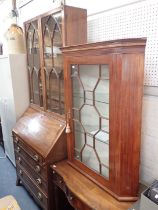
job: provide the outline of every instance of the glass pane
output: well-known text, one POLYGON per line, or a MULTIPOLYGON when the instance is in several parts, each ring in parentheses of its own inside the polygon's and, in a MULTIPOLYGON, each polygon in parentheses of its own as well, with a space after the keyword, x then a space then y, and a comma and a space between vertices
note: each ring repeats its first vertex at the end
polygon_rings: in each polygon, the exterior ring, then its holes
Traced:
POLYGON ((107 103, 108 105, 109 101, 109 80, 101 80, 103 79, 99 80, 99 81, 95 90, 95 100, 99 103, 107 103))
POLYGON ((56 22, 61 33, 62 25, 62 18, 61 13, 57 13, 52 15, 56 22))
POLYGON ((47 93, 47 108, 52 111, 61 114, 65 113, 64 112, 64 89, 63 68, 63 61, 62 54, 60 48, 62 45, 61 31, 60 27, 61 23, 61 13, 56 13, 58 14, 48 16, 48 17, 43 18, 42 23, 43 27, 44 41, 44 60, 45 70, 47 75, 46 79, 47 93))
POLYGON ((99 173, 100 171, 99 162, 95 152, 94 149, 86 145, 83 150, 82 155, 82 162, 90 168, 98 172, 99 173))
POLYGON ((85 103, 89 105, 94 105, 94 100, 93 99, 94 95, 93 97, 93 91, 85 91, 85 103))
POLYGON ((80 131, 75 131, 75 150, 76 150, 80 153, 83 148, 85 144, 85 137, 84 133, 78 132, 80 131))
POLYGON ((102 165, 101 170, 101 176, 102 174, 105 178, 109 179, 109 168, 106 167, 102 165))
POLYGON ((102 102, 95 101, 95 105, 100 115, 103 117, 109 118, 109 104, 106 104, 102 102))
POLYGON ((101 129, 106 132, 109 132, 109 120, 105 119, 106 118, 101 118, 101 129))
MULTIPOLYGON (((75 145, 79 145, 80 145, 80 152, 77 151, 75 146, 75 151, 76 157, 78 154, 78 160, 82 162, 90 168, 106 178, 107 180, 109 177, 109 69, 108 65, 79 65, 75 64, 71 66, 72 91, 73 103, 74 119, 78 120, 80 124, 79 129, 80 133, 85 133, 82 135, 75 135, 75 145)), ((76 133, 76 123, 74 120, 75 128, 76 133)))
POLYGON ((28 26, 28 28, 26 36, 27 38, 26 37, 27 46, 26 44, 27 50, 27 54, 31 54, 32 52, 33 44, 33 40, 34 28, 32 24, 30 23, 28 26))
POLYGON ((39 106, 40 102, 40 95, 39 82, 38 77, 38 73, 34 68, 32 76, 33 91, 33 103, 38 104, 39 106))
POLYGON ((83 126, 88 133, 95 134, 99 129, 99 116, 94 107, 93 106, 85 105, 84 105, 81 110, 80 113, 81 118, 81 122, 83 126))
POLYGON ((40 70, 40 62, 39 45, 38 26, 37 21, 33 21, 27 25, 26 38, 27 46, 28 64, 28 69, 30 77, 29 81, 30 83, 29 87, 30 89, 30 96, 31 102, 32 102, 38 105, 42 106, 42 93, 41 95, 42 90, 42 86, 41 79, 38 75, 38 73, 40 70))
POLYGON ((79 120, 80 118, 80 110, 78 109, 73 109, 73 117, 75 120, 79 120))
POLYGON ((74 130, 82 133, 85 133, 84 127, 82 125, 79 121, 74 121, 74 130))
POLYGON ((95 139, 104 143, 109 144, 109 133, 108 133, 104 131, 100 131, 95 135, 95 139))
POLYGON ((105 79, 109 80, 109 69, 108 65, 101 65, 101 79, 105 79))
POLYGON ((78 74, 77 65, 75 66, 76 65, 72 65, 71 68, 72 68, 71 75, 72 81, 73 97, 73 107, 76 108, 81 108, 84 103, 84 92, 83 87, 78 74))
POLYGON ((35 31, 33 41, 33 47, 32 51, 33 49, 34 59, 34 67, 37 67, 35 68, 40 69, 40 57, 39 50, 38 41, 39 43, 37 31, 35 31))
POLYGON ((45 67, 49 67, 51 68, 53 64, 52 54, 51 41, 51 37, 49 33, 48 27, 44 28, 46 29, 44 33, 44 57, 45 67))
POLYGON ((36 54, 36 51, 39 50, 39 43, 38 30, 38 26, 37 21, 35 21, 31 23, 34 30, 33 33, 33 39, 32 50, 33 54, 36 54))
POLYGON ((94 140, 93 135, 86 134, 86 144, 92 147, 94 147, 94 140))
POLYGON ((84 147, 85 143, 85 135, 84 130, 80 123, 78 121, 74 121, 74 129, 75 133, 74 131, 75 137, 75 156, 77 159, 81 159, 81 151, 84 147))
POLYGON ((99 76, 99 65, 79 65, 79 75, 83 85, 84 89, 84 90, 93 91, 97 83, 99 76))
POLYGON ((97 138, 95 141, 95 147, 101 163, 108 167, 109 167, 109 145, 103 142, 98 140, 97 138))

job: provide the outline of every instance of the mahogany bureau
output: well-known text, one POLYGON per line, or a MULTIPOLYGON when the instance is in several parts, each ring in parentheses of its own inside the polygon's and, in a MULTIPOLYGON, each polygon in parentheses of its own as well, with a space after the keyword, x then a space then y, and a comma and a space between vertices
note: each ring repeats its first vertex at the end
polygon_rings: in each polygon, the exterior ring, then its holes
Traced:
POLYGON ((65 131, 65 126, 64 122, 60 121, 49 115, 45 112, 39 111, 32 108, 29 108, 20 119, 17 123, 13 130, 13 134, 15 153, 16 160, 17 178, 17 185, 22 183, 30 193, 42 209, 47 210, 52 210, 52 206, 50 197, 51 191, 51 186, 49 183, 49 165, 54 162, 64 159, 66 156, 66 148, 65 131))

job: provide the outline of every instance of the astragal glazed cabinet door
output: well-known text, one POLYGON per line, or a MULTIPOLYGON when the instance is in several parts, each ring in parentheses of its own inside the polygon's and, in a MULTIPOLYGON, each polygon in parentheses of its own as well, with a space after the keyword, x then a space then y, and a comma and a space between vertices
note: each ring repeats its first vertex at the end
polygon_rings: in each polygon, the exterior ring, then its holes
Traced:
POLYGON ((109 62, 105 62, 104 64, 77 64, 71 65, 71 72, 72 94, 72 108, 73 120, 74 144, 74 156, 76 160, 78 160, 107 179, 109 179, 109 84, 109 68, 111 67, 109 62))
POLYGON ((62 53, 60 48, 64 46, 70 45, 74 45, 84 43, 87 41, 87 13, 85 9, 77 8, 64 5, 32 19, 25 22, 26 47, 27 49, 28 71, 29 83, 30 98, 30 102, 45 111, 56 113, 60 115, 64 115, 65 111, 64 91, 63 58, 62 53))
POLYGON ((71 47, 63 48, 65 72, 66 106, 67 125, 70 129, 67 136, 68 152, 69 163, 74 167, 101 187, 110 193, 119 200, 136 200, 137 196, 139 177, 139 159, 140 143, 141 111, 143 83, 143 75, 144 53, 145 40, 140 40, 140 44, 137 40, 117 40, 119 41, 82 45, 75 47, 71 47))

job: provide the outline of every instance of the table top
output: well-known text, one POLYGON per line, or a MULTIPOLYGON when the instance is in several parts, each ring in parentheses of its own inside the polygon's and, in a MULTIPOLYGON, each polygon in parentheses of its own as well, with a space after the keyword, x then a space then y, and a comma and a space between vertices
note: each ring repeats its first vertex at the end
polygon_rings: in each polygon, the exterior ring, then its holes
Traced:
POLYGON ((135 202, 120 202, 113 197, 108 193, 102 189, 97 185, 82 174, 71 166, 71 164, 70 166, 66 160, 65 160, 51 166, 51 168, 57 172, 63 179, 66 185, 73 194, 80 200, 88 206, 93 209, 98 210, 126 210, 130 208, 131 208, 134 203, 135 202))

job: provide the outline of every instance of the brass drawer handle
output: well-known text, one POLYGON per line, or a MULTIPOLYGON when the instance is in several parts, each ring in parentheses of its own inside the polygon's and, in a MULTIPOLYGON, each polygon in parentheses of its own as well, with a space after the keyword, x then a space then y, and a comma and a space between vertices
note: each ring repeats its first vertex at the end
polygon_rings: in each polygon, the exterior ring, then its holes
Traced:
POLYGON ((19 141, 18 137, 15 137, 14 142, 17 144, 19 141))
POLYGON ((61 180, 59 180, 59 183, 62 184, 64 182, 61 180))
POLYGON ((66 196, 69 202, 70 201, 71 202, 74 198, 72 194, 70 193, 68 189, 66 191, 66 196))
POLYGON ((36 181, 38 185, 41 185, 42 184, 42 180, 39 178, 37 178, 36 181))
POLYGON ((17 152, 20 153, 21 149, 20 151, 20 147, 17 147, 17 152))
POLYGON ((74 199, 73 198, 71 195, 69 198, 70 201, 74 199))
POLYGON ((74 199, 73 196, 69 195, 68 198, 69 201, 72 201, 74 199))
POLYGON ((18 157, 19 164, 20 163, 22 162, 21 157, 18 157))
POLYGON ((33 156, 33 159, 37 162, 39 159, 38 155, 37 154, 33 156))
POLYGON ((39 165, 37 165, 35 166, 35 170, 38 174, 41 170, 41 169, 39 165))
POLYGON ((23 171, 21 170, 19 171, 20 175, 23 175, 23 171))
POLYGON ((42 195, 39 191, 37 197, 39 200, 42 200, 42 195))

